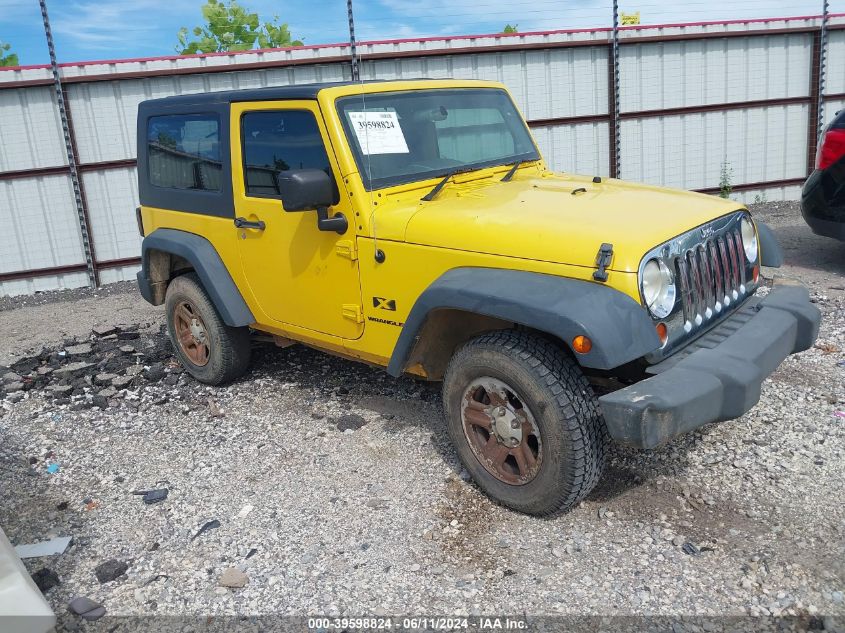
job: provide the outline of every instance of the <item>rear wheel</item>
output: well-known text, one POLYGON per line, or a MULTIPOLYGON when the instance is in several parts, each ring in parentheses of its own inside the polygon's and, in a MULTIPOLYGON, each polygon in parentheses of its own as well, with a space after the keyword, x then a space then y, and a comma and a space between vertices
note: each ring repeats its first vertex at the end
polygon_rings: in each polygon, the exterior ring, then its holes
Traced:
POLYGON ((165 305, 169 335, 176 354, 188 373, 201 382, 216 385, 229 382, 241 376, 248 368, 251 354, 249 329, 245 327, 230 327, 225 324, 195 274, 191 273, 174 278, 168 286, 165 299, 165 305))
POLYGON ((598 482, 604 465, 606 442, 605 426, 593 391, 576 363, 554 344, 530 333, 502 330, 477 337, 466 344, 452 358, 444 379, 443 398, 449 432, 461 460, 478 485, 494 500, 517 511, 544 516, 567 510, 584 498, 598 482))

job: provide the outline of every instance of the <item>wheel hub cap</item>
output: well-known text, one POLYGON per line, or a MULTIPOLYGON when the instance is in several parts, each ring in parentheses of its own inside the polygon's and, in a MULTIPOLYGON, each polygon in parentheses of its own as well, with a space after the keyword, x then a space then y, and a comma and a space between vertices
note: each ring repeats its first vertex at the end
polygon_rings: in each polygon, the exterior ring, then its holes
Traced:
POLYGON ((542 442, 538 426, 531 412, 514 389, 503 381, 490 377, 482 377, 472 382, 464 392, 462 399, 462 424, 465 436, 473 453, 483 467, 499 480, 512 485, 524 485, 535 478, 542 462, 542 442))
POLYGON ((190 327, 191 336, 192 335, 196 341, 204 342, 205 336, 205 331, 203 325, 195 318, 191 320, 190 327))
POLYGON ((209 341, 204 324, 200 315, 192 303, 185 301, 175 306, 173 317, 174 328, 178 344, 180 349, 190 362, 197 366, 203 366, 208 363, 210 352, 209 341))
POLYGON ((521 443, 523 435, 521 422, 512 410, 507 407, 497 407, 493 413, 494 422, 493 427, 498 441, 502 444, 509 446, 515 446, 521 443))

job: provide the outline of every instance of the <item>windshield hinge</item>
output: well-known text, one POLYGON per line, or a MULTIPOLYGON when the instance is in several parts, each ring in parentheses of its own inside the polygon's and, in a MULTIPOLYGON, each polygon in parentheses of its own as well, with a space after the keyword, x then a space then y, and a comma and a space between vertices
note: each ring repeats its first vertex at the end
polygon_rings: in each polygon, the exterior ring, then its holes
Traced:
POLYGON ((597 269, 593 274, 593 279, 603 282, 607 281, 608 277, 606 269, 611 264, 613 252, 613 245, 610 243, 603 243, 597 253, 595 264, 597 269))
POLYGON ((358 259, 358 256, 356 244, 353 240, 341 240, 336 243, 336 253, 340 256, 354 261, 358 259))
POLYGON ((342 304, 342 316, 347 319, 351 320, 356 323, 363 323, 364 320, 361 306, 358 304, 342 304))

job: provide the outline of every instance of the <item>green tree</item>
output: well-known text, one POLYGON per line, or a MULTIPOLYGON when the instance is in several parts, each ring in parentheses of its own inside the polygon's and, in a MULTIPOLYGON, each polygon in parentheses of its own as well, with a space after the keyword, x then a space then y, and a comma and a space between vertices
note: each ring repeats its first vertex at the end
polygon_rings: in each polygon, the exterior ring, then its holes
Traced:
POLYGON ((303 46, 302 40, 293 40, 287 23, 278 24, 279 16, 274 16, 273 21, 265 23, 258 35, 258 40, 259 48, 265 49, 270 48, 281 48, 293 46, 303 46))
POLYGON ((514 25, 507 24, 504 28, 502 32, 503 33, 507 34, 508 33, 517 33, 518 31, 518 24, 514 24, 514 25))
POLYGON ((11 44, 0 42, 0 67, 14 67, 19 65, 19 60, 17 54, 7 52, 11 49, 11 44))
POLYGON ((185 55, 201 53, 242 51, 254 49, 256 42, 263 48, 276 48, 302 45, 301 40, 292 40, 287 23, 279 23, 278 16, 262 25, 258 15, 239 5, 236 0, 208 0, 201 8, 205 25, 195 27, 190 31, 185 27, 181 28, 177 34, 178 42, 176 49, 179 54, 185 55))

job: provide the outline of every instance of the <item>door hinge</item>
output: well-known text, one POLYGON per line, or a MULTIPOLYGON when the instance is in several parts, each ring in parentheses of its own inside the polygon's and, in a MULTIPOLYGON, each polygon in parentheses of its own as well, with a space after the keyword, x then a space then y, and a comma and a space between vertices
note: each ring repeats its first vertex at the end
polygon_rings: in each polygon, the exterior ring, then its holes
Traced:
POLYGON ((358 257, 356 243, 352 240, 339 240, 336 245, 336 252, 339 256, 347 258, 353 261, 357 260, 358 257))
POLYGON ((342 304, 342 316, 353 321, 357 323, 363 323, 364 320, 361 306, 357 304, 342 304))

